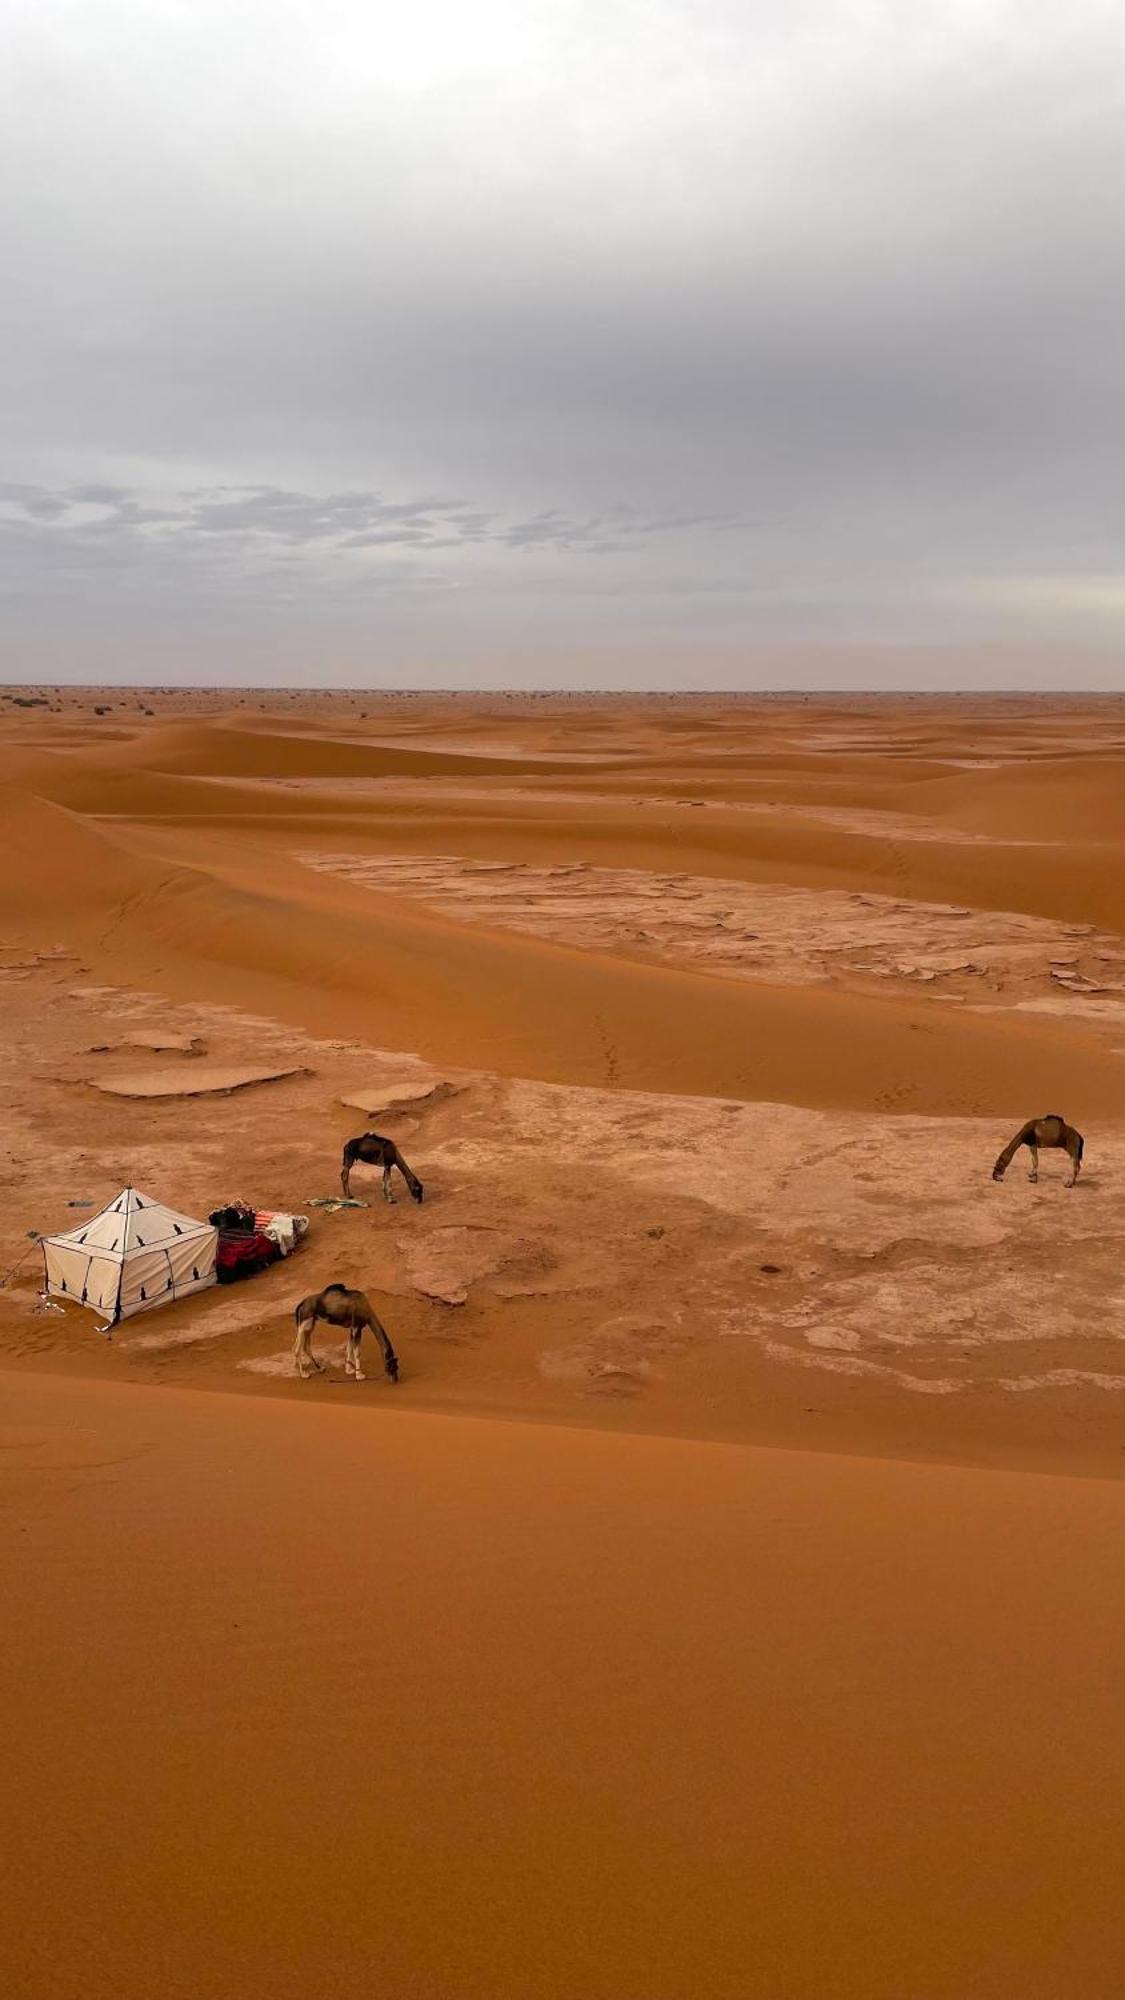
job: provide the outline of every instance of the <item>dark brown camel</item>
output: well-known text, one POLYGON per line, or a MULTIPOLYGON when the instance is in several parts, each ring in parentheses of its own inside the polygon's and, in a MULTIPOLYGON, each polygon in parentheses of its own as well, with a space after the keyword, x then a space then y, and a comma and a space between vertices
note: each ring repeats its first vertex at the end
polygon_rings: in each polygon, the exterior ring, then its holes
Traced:
POLYGON ((353 1374, 357 1382, 365 1379, 360 1364, 360 1343, 364 1327, 369 1328, 381 1347, 386 1375, 393 1383, 398 1381, 399 1363, 389 1337, 365 1293, 334 1284, 300 1301, 295 1310, 297 1332, 294 1353, 298 1373, 305 1379, 309 1373, 308 1362, 314 1372, 325 1372, 324 1365, 311 1351, 310 1338, 317 1320, 349 1330, 344 1359, 345 1374, 353 1374))
POLYGON ((391 1169, 396 1167, 403 1177, 415 1202, 422 1203, 424 1187, 407 1164, 393 1140, 370 1131, 345 1143, 342 1159, 341 1185, 345 1199, 350 1199, 350 1177, 353 1166, 357 1164, 370 1165, 382 1169, 384 1201, 394 1203, 394 1197, 390 1190, 391 1169))
POLYGON ((1084 1151, 1084 1141, 1081 1134, 1056 1114, 1048 1114, 1040 1118, 1029 1121, 1017 1132, 999 1156, 993 1170, 993 1178, 998 1181, 1002 1179, 1017 1150, 1026 1144, 1031 1154, 1030 1182, 1038 1180, 1038 1153, 1040 1149, 1065 1149, 1072 1162, 1072 1169, 1065 1185, 1072 1188, 1078 1179, 1084 1151))

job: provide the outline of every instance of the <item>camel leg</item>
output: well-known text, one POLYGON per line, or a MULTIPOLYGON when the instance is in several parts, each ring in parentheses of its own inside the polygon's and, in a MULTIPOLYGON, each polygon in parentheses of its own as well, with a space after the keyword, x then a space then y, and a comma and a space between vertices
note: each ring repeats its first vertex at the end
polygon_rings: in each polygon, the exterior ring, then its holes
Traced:
POLYGON ((383 1194, 385 1202, 393 1205, 396 1201, 391 1189, 391 1164, 385 1164, 383 1170, 383 1194))
POLYGON ((343 1197, 346 1200, 350 1199, 350 1162, 345 1161, 342 1168, 341 1177, 341 1185, 343 1197))
POLYGON ((423 1196, 423 1186, 396 1148, 392 1164, 397 1167, 406 1185, 411 1196, 416 1203, 421 1203, 423 1196))
POLYGON ((357 1382, 364 1380, 365 1376, 360 1364, 360 1350, 362 1334, 362 1327, 354 1327, 349 1334, 345 1359, 345 1372, 352 1372, 357 1382))
POLYGON ((382 1353, 385 1373, 392 1382, 397 1382, 399 1367, 398 1360, 387 1332, 377 1318, 373 1318, 369 1323, 373 1335, 379 1343, 382 1353))
POLYGON ((315 1319, 306 1319, 298 1323, 294 1352, 295 1362, 298 1374, 304 1380, 310 1372, 309 1363, 313 1372, 324 1372, 323 1363, 313 1354, 310 1344, 310 1338, 315 1325, 315 1319))
POLYGON ((1071 1188, 1075 1186, 1077 1182, 1081 1168, 1081 1155, 1074 1155, 1072 1158, 1071 1173, 1065 1184, 1066 1186, 1071 1188))
POLYGON ((1036 1183, 1038 1179, 1038 1151, 1034 1144, 1029 1144, 1029 1149, 1031 1156, 1031 1167, 1028 1178, 1031 1183, 1036 1183))

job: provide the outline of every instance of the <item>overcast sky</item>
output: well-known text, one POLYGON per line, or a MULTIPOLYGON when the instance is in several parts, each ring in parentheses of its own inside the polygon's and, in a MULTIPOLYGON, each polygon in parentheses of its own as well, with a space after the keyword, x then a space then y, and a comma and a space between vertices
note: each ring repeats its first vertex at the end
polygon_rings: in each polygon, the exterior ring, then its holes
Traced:
POLYGON ((468 684, 1023 683, 1125 685, 1125 7, 1104 0, 298 0, 0 0, 6 50, 0 66, 0 550, 5 678, 468 684))

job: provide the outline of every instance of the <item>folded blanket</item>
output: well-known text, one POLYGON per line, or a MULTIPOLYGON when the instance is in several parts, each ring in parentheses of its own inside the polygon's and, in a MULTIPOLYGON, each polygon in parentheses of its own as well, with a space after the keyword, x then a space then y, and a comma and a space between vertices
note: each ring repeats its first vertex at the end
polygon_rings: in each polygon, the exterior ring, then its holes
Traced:
POLYGON ((281 1258, 282 1252, 278 1244, 269 1236, 259 1231, 230 1233, 220 1232, 216 1254, 216 1275, 219 1283, 230 1283, 247 1276, 253 1275, 281 1258))

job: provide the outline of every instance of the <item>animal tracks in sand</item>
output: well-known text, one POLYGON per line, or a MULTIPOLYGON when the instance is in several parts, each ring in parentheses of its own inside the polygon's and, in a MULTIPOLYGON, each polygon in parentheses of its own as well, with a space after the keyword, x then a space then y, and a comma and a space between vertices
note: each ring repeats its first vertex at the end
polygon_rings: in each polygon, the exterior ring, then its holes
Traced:
POLYGON ((149 1448, 143 1445, 123 1449, 120 1443, 96 1429, 85 1427, 55 1426, 42 1427, 0 1426, 0 1479, 6 1474, 69 1473, 80 1470, 112 1466, 140 1456, 149 1448))

